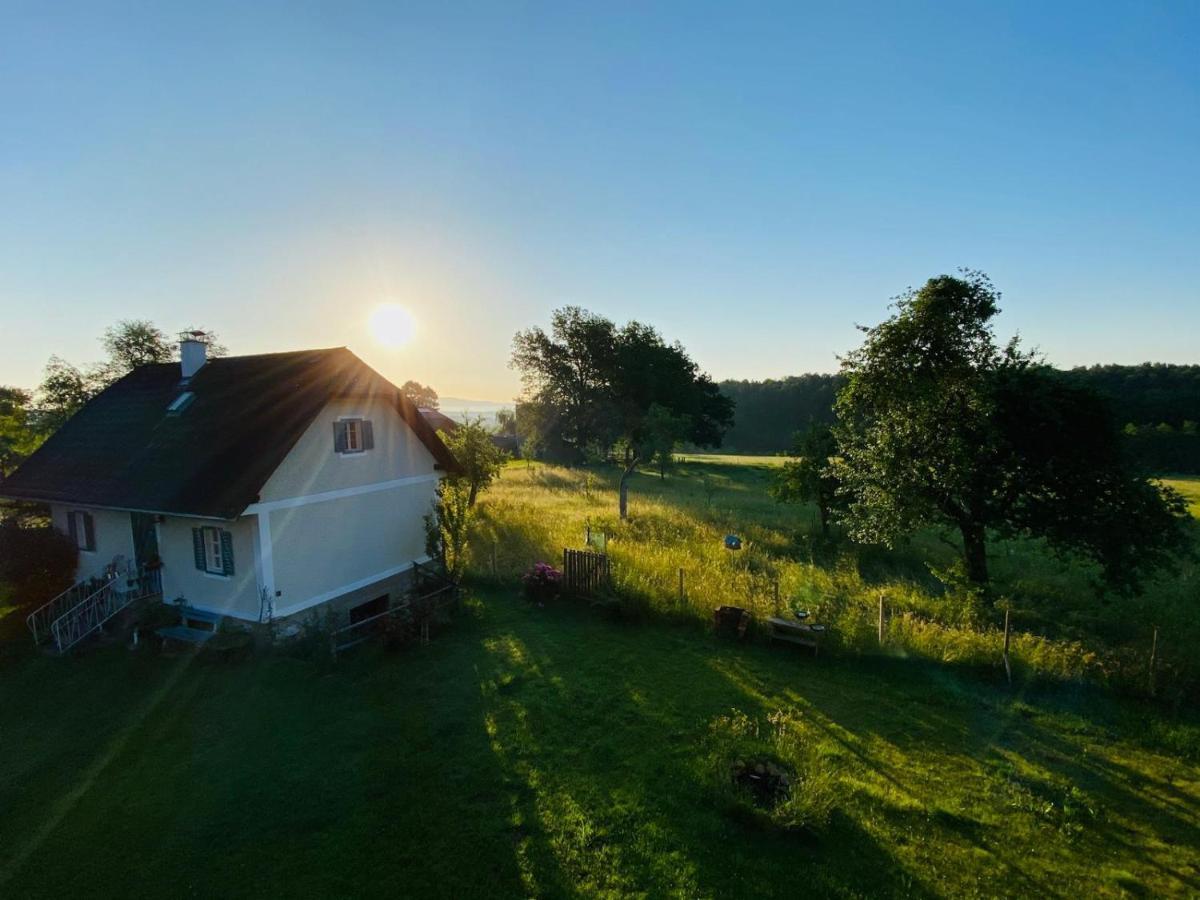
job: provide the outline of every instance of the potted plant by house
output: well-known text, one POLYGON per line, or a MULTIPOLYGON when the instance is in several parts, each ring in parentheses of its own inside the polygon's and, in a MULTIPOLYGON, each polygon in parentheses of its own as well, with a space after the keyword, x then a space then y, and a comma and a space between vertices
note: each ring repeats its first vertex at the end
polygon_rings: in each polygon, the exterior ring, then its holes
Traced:
POLYGON ((558 595, 562 580, 562 573, 551 565, 543 562, 538 562, 522 575, 522 580, 526 598, 531 602, 541 606, 558 595))

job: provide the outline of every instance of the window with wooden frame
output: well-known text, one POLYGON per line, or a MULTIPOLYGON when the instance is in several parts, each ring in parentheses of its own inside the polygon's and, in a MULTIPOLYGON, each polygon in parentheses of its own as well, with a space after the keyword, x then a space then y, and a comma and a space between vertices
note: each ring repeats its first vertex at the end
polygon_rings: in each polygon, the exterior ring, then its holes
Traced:
POLYGON ((215 527, 192 528, 195 560, 195 568, 209 574, 229 576, 234 575, 234 564, 231 532, 215 527))
POLYGON ((82 510, 73 510, 68 513, 68 530, 71 537, 80 551, 89 552, 95 552, 96 548, 94 521, 91 514, 82 510))
POLYGON ((374 445, 373 436, 373 428, 371 420, 358 417, 339 419, 333 423, 335 452, 341 455, 354 455, 373 449, 374 445))

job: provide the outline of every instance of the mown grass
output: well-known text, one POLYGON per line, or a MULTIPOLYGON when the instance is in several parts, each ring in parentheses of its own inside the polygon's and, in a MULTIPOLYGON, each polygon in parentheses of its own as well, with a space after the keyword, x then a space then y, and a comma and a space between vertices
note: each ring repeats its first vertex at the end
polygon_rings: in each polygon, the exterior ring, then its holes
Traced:
MULTIPOLYGON (((714 607, 726 603, 750 609, 758 619, 792 607, 804 608, 830 628, 829 648, 842 653, 912 655, 996 673, 1002 672, 1003 614, 997 605, 973 603, 933 574, 953 567, 958 554, 943 536, 925 533, 898 550, 855 546, 844 541, 832 552, 819 541, 815 508, 774 503, 767 490, 777 457, 688 456, 664 479, 652 472, 641 472, 632 480, 630 521, 616 519, 616 474, 610 469, 568 469, 540 464, 512 463, 482 502, 473 538, 470 571, 483 578, 497 577, 510 582, 535 559, 558 560, 563 547, 581 547, 587 527, 608 533, 617 589, 648 612, 663 618, 708 623, 714 607), (745 540, 741 552, 726 551, 721 539, 731 532, 745 540), (877 640, 879 598, 887 610, 884 647, 877 640)), ((1012 609, 1014 628, 1010 656, 1017 675, 1093 681, 1126 691, 1148 691, 1150 651, 1154 626, 1159 626, 1157 694, 1179 704, 1195 698, 1200 687, 1200 667, 1194 649, 1200 639, 1200 611, 1195 604, 1199 577, 1194 560, 1153 580, 1139 598, 1119 598, 1103 592, 1095 566, 1054 555, 1036 541, 993 542, 990 561, 1000 599, 1012 609)))
POLYGON ((0 895, 7 897, 126 896, 338 896, 541 897, 591 896, 781 897, 1182 895, 1200 891, 1200 773, 1197 766, 1133 740, 1152 720, 1110 699, 1076 688, 1044 686, 1013 693, 938 665, 888 658, 810 658, 786 648, 726 644, 693 629, 608 623, 578 603, 530 608, 509 589, 476 593, 455 623, 428 645, 388 656, 372 645, 333 664, 268 654, 234 665, 110 645, 73 659, 51 659, 11 646, 0 660, 0 895), (736 708, 757 723, 782 718, 802 750, 782 752, 786 762, 810 759, 833 801, 809 830, 737 814, 713 776, 714 737, 736 708))

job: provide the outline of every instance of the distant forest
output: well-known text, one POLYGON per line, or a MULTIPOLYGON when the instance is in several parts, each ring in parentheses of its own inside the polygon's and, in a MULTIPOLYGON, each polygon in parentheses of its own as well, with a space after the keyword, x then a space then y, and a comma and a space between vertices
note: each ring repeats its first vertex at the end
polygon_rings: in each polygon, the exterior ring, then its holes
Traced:
MULTIPOLYGON (((1146 364, 1134 366, 1106 365, 1060 370, 1061 377, 1074 385, 1088 386, 1110 400, 1117 422, 1124 427, 1133 453, 1145 468, 1156 473, 1200 473, 1200 365, 1146 364)), ((813 423, 833 422, 833 401, 844 380, 837 374, 808 374, 776 380, 756 381, 723 381, 719 388, 736 402, 734 426, 725 435, 723 449, 728 452, 773 453, 785 451, 792 446, 793 435, 813 423)))

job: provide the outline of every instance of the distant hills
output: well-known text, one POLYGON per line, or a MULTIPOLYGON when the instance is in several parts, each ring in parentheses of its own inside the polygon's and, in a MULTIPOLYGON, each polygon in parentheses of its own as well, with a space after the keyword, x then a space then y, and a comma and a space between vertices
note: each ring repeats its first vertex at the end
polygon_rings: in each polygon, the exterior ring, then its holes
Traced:
POLYGON ((496 415, 500 410, 509 409, 514 409, 516 403, 512 402, 505 403, 485 400, 476 400, 454 397, 439 397, 439 408, 442 413, 454 420, 461 422, 468 418, 481 418, 485 424, 491 425, 495 423, 496 415))

